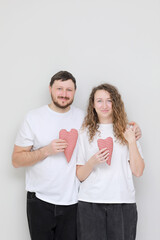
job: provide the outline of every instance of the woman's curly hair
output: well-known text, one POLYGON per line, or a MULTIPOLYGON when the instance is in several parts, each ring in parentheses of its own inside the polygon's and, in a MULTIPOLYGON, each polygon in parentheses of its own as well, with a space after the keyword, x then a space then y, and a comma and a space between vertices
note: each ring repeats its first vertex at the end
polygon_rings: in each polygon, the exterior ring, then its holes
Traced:
POLYGON ((114 134, 116 138, 120 143, 125 144, 127 143, 123 135, 124 132, 128 123, 127 116, 124 108, 124 104, 118 91, 113 85, 107 84, 102 84, 98 86, 94 88, 93 88, 89 98, 89 102, 87 112, 87 114, 84 120, 82 127, 82 129, 86 128, 88 129, 89 137, 89 141, 92 142, 95 135, 98 131, 99 125, 99 120, 96 112, 94 106, 94 97, 97 90, 103 90, 107 91, 110 95, 111 101, 112 101, 113 117, 112 115, 113 121, 113 128, 114 134))

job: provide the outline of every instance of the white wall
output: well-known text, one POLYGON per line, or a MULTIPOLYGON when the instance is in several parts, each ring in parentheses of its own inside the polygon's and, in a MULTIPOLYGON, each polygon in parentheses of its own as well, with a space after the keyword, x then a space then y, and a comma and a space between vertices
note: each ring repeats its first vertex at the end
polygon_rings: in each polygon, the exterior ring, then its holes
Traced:
POLYGON ((74 104, 85 109, 91 88, 103 82, 108 82, 117 86, 122 94, 130 120, 135 120, 141 127, 143 134, 141 141, 146 163, 146 167, 143 177, 135 180, 139 213, 137 240, 160 240, 159 218, 160 214, 160 190, 159 186, 160 180, 160 155, 158 150, 160 146, 159 135, 160 109, 159 111, 160 94, 160 1, 156 0, 82 0, 12 0, 0 0, 0 79, 1 83, 0 92, 0 109, 1 115, 0 136, 1 155, 0 172, 1 195, 0 212, 0 239, 7 240, 28 240, 29 236, 25 210, 24 169, 14 169, 11 164, 11 155, 17 130, 24 116, 29 110, 49 102, 48 86, 51 76, 59 70, 67 70, 72 72, 77 79, 78 90, 74 104))

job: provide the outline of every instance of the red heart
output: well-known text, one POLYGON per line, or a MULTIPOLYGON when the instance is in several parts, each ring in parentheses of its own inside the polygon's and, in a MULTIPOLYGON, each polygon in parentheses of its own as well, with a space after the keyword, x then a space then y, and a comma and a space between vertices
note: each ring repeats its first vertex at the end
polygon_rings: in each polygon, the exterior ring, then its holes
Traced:
POLYGON ((59 138, 65 140, 66 140, 66 141, 68 144, 67 148, 65 148, 64 153, 66 157, 68 163, 70 162, 74 149, 75 148, 78 136, 78 131, 75 129, 71 129, 70 132, 69 132, 64 129, 63 129, 61 130, 60 130, 59 134, 59 138))
POLYGON ((110 165, 111 163, 112 154, 113 150, 113 141, 112 137, 109 137, 105 139, 98 139, 97 141, 99 149, 100 150, 104 148, 107 148, 109 151, 109 159, 107 160, 107 164, 110 165))

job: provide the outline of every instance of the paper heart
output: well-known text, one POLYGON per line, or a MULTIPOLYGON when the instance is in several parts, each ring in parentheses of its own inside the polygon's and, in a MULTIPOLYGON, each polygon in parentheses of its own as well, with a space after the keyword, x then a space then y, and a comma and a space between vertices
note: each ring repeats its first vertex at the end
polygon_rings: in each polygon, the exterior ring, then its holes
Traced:
POLYGON ((99 149, 100 150, 104 148, 107 148, 109 151, 109 159, 107 160, 107 164, 110 165, 111 163, 112 154, 113 150, 113 141, 112 137, 109 137, 105 139, 98 139, 97 142, 99 149))
POLYGON ((60 130, 59 134, 59 138, 65 140, 68 144, 67 148, 65 148, 64 153, 66 157, 68 163, 70 162, 74 149, 75 148, 78 136, 78 131, 76 129, 72 129, 68 132, 67 130, 63 129, 61 130, 60 130))

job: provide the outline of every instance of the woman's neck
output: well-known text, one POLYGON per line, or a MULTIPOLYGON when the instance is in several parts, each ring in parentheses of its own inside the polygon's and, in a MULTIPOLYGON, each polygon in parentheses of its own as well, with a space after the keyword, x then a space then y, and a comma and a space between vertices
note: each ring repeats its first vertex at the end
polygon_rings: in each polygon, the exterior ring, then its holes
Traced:
POLYGON ((102 124, 112 124, 113 122, 112 118, 107 119, 105 118, 101 118, 100 120, 99 118, 99 123, 102 124))

